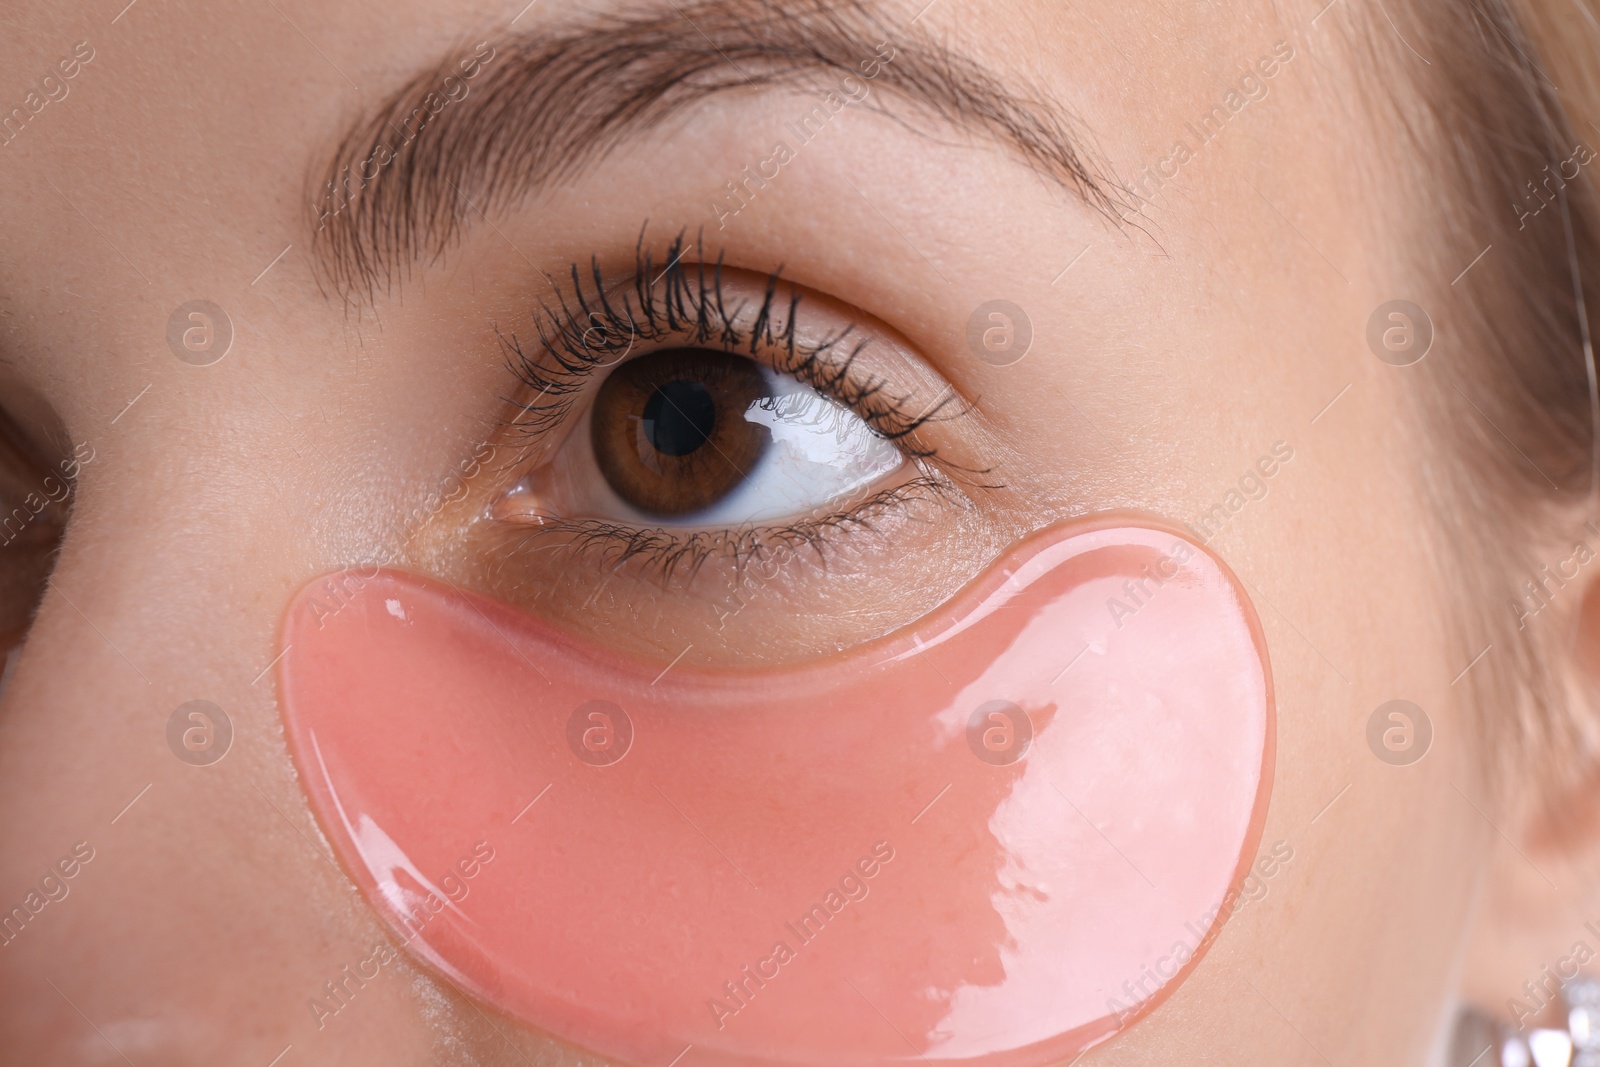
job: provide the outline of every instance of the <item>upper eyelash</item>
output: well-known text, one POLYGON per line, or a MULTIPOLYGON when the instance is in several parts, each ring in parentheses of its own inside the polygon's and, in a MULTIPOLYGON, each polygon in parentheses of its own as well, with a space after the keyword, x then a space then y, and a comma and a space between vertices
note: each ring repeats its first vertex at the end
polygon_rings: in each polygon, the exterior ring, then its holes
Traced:
POLYGON ((925 424, 958 416, 965 410, 951 389, 917 413, 909 409, 907 397, 892 394, 885 380, 854 371, 857 358, 872 341, 855 337, 853 324, 812 343, 795 337, 800 294, 791 290, 782 329, 774 329, 773 311, 779 296, 781 265, 767 277, 761 305, 747 327, 741 324, 746 306, 728 308, 724 300, 722 253, 708 268, 700 237, 696 238, 694 263, 685 266, 685 235, 681 231, 668 246, 665 266, 657 265, 641 230, 629 287, 616 294, 607 288, 597 256, 591 259, 587 272, 575 262, 570 269, 570 292, 550 279, 557 292, 557 305, 542 304, 535 318, 539 352, 527 353, 515 336, 497 332, 514 375, 534 398, 516 403, 512 423, 528 436, 539 436, 565 419, 573 398, 591 374, 628 356, 638 345, 672 341, 688 346, 711 346, 768 363, 849 407, 876 432, 914 459, 936 459, 936 450, 916 437, 925 424))

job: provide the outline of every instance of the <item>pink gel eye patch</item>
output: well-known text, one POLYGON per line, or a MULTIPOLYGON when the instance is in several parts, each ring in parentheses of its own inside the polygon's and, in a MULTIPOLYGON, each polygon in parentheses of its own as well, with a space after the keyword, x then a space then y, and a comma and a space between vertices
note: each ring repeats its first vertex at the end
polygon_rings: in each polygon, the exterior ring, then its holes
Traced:
POLYGON ((1266 808, 1273 753, 1272 690, 1258 623, 1234 579, 1218 561, 1180 536, 1123 518, 1060 525, 1025 539, 939 611, 905 630, 837 657, 781 669, 718 671, 629 660, 501 603, 396 570, 318 580, 296 597, 285 622, 281 682, 289 738, 314 810, 348 870, 406 947, 462 990, 537 1029, 627 1064, 880 1066, 929 1059, 975 1065, 1043 1065, 1071 1058, 1151 1009, 1196 963, 1228 914, 1223 904, 1253 858, 1266 808))

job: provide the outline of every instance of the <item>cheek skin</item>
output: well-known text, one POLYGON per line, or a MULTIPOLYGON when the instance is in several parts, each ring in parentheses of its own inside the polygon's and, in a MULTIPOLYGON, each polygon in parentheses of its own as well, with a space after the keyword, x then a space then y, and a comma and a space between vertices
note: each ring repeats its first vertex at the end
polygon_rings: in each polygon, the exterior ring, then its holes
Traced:
POLYGON ((627 660, 503 604, 402 572, 384 571, 332 613, 313 582, 288 609, 280 673, 290 743, 316 813, 351 875, 410 950, 461 988, 527 1024, 625 1063, 861 1065, 903 1064, 922 1056, 988 1067, 1058 1063, 1109 1037, 1151 1009, 1189 973, 1233 910, 1264 820, 1274 750, 1271 682, 1255 616, 1225 566, 1172 531, 1126 515, 1054 526, 1023 541, 942 609, 909 629, 831 659, 762 671, 714 671, 627 660), (482 841, 494 849, 457 903, 441 884, 482 841))

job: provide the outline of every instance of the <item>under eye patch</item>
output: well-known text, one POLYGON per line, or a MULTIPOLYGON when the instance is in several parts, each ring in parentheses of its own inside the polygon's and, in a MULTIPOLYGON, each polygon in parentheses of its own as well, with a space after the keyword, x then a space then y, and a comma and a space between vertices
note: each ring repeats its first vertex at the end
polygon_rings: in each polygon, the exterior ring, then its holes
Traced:
POLYGON ((314 810, 349 873, 406 948, 465 992, 540 1030, 629 1065, 888 1065, 927 1059, 977 1065, 1062 1063, 1146 1013, 1193 969, 1222 925, 1259 840, 1272 773, 1274 712, 1267 659, 1253 609, 1224 565, 1182 536, 1127 515, 1061 524, 1023 540, 939 611, 905 630, 840 655, 787 668, 729 672, 632 659, 569 635, 509 605, 404 572, 382 570, 334 613, 311 584, 291 605, 283 630, 282 693, 290 742, 314 810))

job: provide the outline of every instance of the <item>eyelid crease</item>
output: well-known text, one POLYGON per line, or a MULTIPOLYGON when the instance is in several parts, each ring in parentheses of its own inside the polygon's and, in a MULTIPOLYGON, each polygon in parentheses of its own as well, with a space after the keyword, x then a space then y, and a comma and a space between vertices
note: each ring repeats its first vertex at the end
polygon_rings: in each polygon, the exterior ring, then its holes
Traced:
MULTIPOLYGON (((915 411, 912 396, 895 395, 884 378, 859 373, 856 362, 873 339, 858 337, 853 323, 809 343, 796 337, 801 294, 791 287, 785 310, 774 316, 780 295, 782 265, 766 276, 760 305, 746 327, 748 301, 730 309, 725 299, 723 254, 708 264, 701 239, 696 237, 693 261, 686 263, 690 250, 681 231, 667 246, 665 267, 658 264, 640 232, 630 284, 619 289, 607 285, 597 258, 591 258, 587 275, 576 262, 570 267, 570 292, 549 278, 558 295, 556 306, 543 303, 535 317, 537 351, 527 352, 516 337, 496 330, 513 374, 533 399, 514 402, 509 424, 528 441, 544 436, 565 421, 574 398, 594 373, 616 365, 646 345, 712 348, 743 355, 792 376, 840 402, 910 458, 940 461, 936 449, 917 434, 925 425, 956 419, 971 410, 954 389, 947 388, 915 411)), ((987 470, 961 470, 962 474, 982 476, 987 470)))

